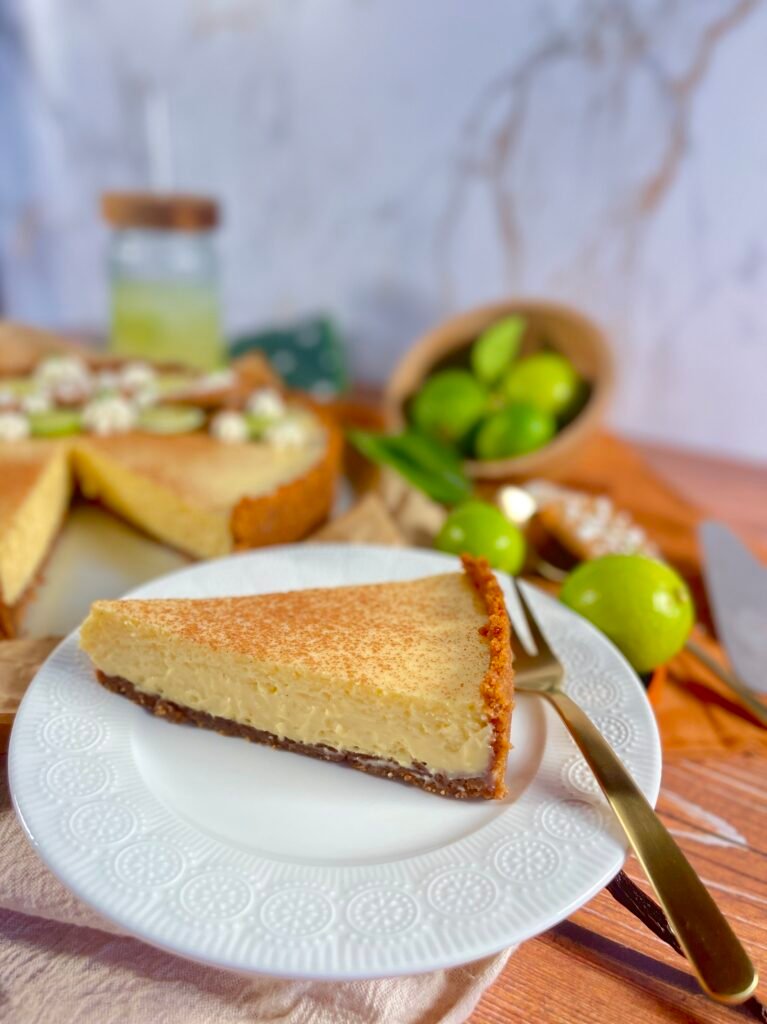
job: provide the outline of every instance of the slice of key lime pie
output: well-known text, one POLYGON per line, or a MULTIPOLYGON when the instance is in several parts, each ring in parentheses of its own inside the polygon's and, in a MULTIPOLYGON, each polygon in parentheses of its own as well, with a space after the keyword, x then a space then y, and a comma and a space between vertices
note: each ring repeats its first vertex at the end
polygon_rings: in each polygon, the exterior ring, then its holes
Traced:
POLYGON ((191 724, 330 761, 342 762, 367 773, 399 780, 448 797, 494 799, 504 795, 513 689, 509 622, 501 589, 485 561, 464 557, 463 571, 406 582, 307 590, 266 595, 208 599, 96 601, 81 630, 81 646, 91 658, 101 684, 171 721, 191 724))

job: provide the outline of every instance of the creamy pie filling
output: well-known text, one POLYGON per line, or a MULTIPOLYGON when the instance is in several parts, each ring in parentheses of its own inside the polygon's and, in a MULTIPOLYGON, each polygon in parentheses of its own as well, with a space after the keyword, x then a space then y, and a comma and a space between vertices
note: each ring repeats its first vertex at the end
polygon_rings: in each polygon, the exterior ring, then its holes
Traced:
MULTIPOLYGON (((26 469, 35 477, 33 486, 11 514, 2 515, 4 526, 0 534, 0 597, 9 607, 18 601, 31 583, 65 516, 70 501, 72 488, 67 453, 63 449, 45 461, 31 462, 26 469)), ((19 468, 11 464, 8 468, 8 475, 15 473, 15 483, 21 483, 19 468)), ((6 483, 6 494, 0 497, 0 510, 5 499, 11 501, 10 486, 6 483)))
POLYGON ((84 496, 102 501, 105 505, 150 534, 198 558, 218 557, 230 553, 234 547, 230 527, 232 507, 243 497, 261 497, 304 475, 322 458, 328 441, 324 430, 315 418, 306 413, 307 433, 305 443, 281 449, 266 444, 249 442, 217 445, 213 458, 210 438, 191 434, 177 437, 169 449, 167 439, 133 435, 100 439, 81 439, 73 450, 75 474, 84 496))
POLYGON ((97 668, 107 675, 125 678, 141 692, 163 698, 176 704, 268 732, 282 739, 377 757, 407 767, 420 762, 434 772, 457 777, 483 774, 490 764, 493 730, 476 699, 446 702, 435 695, 422 696, 361 686, 352 678, 331 677, 261 661, 237 652, 210 651, 186 639, 154 638, 146 627, 124 623, 114 630, 107 614, 96 605, 82 630, 81 643, 97 668))

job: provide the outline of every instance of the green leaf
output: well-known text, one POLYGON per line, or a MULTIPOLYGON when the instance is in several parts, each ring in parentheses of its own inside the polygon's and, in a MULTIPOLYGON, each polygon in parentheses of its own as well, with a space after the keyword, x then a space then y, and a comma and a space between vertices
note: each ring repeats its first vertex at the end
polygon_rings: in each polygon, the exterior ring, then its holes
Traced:
POLYGON ((473 344, 470 353, 471 366, 477 378, 490 386, 498 381, 518 353, 526 327, 526 320, 518 315, 511 315, 500 320, 485 329, 473 344))
POLYGON ((387 435, 352 429, 348 435, 351 442, 359 451, 373 462, 393 469, 412 485, 437 502, 448 505, 459 504, 471 495, 471 484, 463 473, 458 459, 451 450, 411 430, 399 435, 387 435))
POLYGON ((389 441, 410 460, 428 469, 433 469, 437 471, 448 471, 463 476, 461 456, 456 449, 414 428, 407 428, 402 434, 389 436, 389 441))

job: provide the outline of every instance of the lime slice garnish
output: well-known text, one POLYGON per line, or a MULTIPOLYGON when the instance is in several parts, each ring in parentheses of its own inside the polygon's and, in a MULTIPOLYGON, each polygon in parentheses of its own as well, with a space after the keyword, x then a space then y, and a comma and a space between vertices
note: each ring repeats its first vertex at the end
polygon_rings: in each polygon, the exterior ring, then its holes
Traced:
POLYGON ((491 325, 478 337, 471 348, 470 357, 471 366, 477 378, 486 384, 493 384, 499 379, 512 361, 517 355, 526 326, 526 322, 521 316, 511 315, 491 325))
POLYGON ((154 434, 172 435, 195 432, 205 423, 205 413, 200 409, 193 406, 168 406, 154 406, 143 411, 139 418, 138 425, 139 429, 154 434))
POLYGON ((248 429, 250 440, 258 439, 262 437, 266 429, 275 422, 274 418, 254 413, 249 413, 245 412, 244 417, 248 429))
POLYGON ((33 437, 44 438, 62 437, 82 432, 82 416, 79 411, 72 409, 55 409, 47 411, 29 414, 30 433, 33 437))
POLYGON ((155 379, 155 388, 160 395, 166 396, 170 396, 176 393, 180 394, 191 389, 198 377, 190 372, 159 373, 155 379))
POLYGON ((39 386, 37 381, 33 377, 28 376, 24 377, 12 377, 0 378, 0 391, 6 391, 12 394, 16 398, 24 398, 36 391, 39 386))

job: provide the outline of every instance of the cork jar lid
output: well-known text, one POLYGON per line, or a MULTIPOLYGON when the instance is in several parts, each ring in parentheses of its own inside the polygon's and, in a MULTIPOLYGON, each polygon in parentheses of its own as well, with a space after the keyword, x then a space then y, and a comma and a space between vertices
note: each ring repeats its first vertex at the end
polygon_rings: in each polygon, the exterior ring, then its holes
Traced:
POLYGON ((164 230, 193 231, 211 230, 219 223, 219 206, 215 200, 209 197, 190 194, 174 193, 126 192, 109 192, 102 195, 101 202, 102 215, 108 223, 117 228, 143 228, 164 230))

